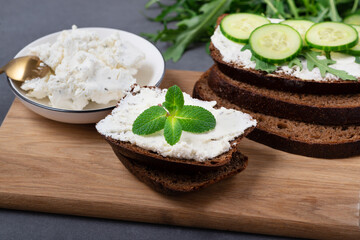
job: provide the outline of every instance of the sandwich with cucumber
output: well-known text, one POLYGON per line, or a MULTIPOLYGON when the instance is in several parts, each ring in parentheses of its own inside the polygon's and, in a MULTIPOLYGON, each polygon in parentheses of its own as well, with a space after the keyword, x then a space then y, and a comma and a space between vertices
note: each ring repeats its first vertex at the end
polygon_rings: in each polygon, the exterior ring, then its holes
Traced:
POLYGON ((289 20, 269 19, 262 16, 248 13, 234 13, 220 17, 214 33, 211 39, 210 52, 215 64, 201 78, 194 86, 194 96, 208 101, 213 100, 217 101, 218 106, 230 107, 247 112, 258 120, 258 125, 248 138, 280 150, 302 155, 323 158, 339 158, 348 157, 360 154, 360 138, 358 133, 360 129, 360 77, 359 26, 346 23, 334 22, 326 22, 316 23, 306 20, 289 20))
POLYGON ((359 36, 360 26, 334 22, 313 23, 307 20, 288 20, 282 21, 278 19, 270 19, 254 14, 246 14, 245 20, 240 21, 238 16, 244 13, 222 15, 218 20, 218 25, 211 39, 210 50, 211 56, 222 72, 236 80, 242 81, 262 87, 286 91, 316 94, 337 94, 356 93, 360 91, 360 85, 358 81, 360 77, 359 58, 360 53, 359 36))

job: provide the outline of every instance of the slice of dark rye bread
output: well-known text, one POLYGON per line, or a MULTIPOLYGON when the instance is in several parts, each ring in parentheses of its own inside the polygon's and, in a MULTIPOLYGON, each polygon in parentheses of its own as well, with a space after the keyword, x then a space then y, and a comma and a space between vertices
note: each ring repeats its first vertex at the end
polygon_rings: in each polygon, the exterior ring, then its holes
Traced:
POLYGON ((115 153, 118 153, 130 159, 136 160, 138 162, 149 166, 175 171, 193 172, 204 171, 211 171, 218 168, 222 167, 226 165, 231 161, 233 153, 237 151, 237 145, 241 142, 242 138, 249 134, 254 128, 254 127, 245 130, 244 134, 243 134, 230 142, 231 148, 226 152, 216 157, 202 162, 193 160, 183 159, 172 157, 165 157, 152 151, 150 151, 135 145, 128 142, 121 141, 105 136, 105 140, 110 144, 115 153))
POLYGON ((151 166, 145 163, 136 161, 122 155, 120 151, 114 151, 119 159, 128 170, 140 180, 155 190, 164 194, 172 195, 177 194, 191 192, 199 190, 207 186, 232 176, 242 171, 246 168, 248 162, 248 158, 237 151, 233 152, 230 162, 220 167, 210 171, 186 172, 180 172, 174 171, 164 168, 159 168, 151 166))
POLYGON ((233 80, 220 71, 216 65, 210 68, 210 73, 208 83, 211 89, 218 95, 234 104, 251 111, 288 119, 312 123, 328 125, 339 125, 360 124, 360 94, 334 95, 320 95, 296 93, 286 92, 277 90, 273 90, 233 80))
POLYGON ((247 137, 247 138, 274 148, 291 153, 312 157, 333 159, 336 158, 342 158, 360 155, 360 126, 325 126, 289 120, 258 113, 251 112, 231 103, 225 99, 219 97, 208 85, 209 71, 207 71, 194 86, 193 96, 203 100, 211 101, 212 100, 217 101, 217 107, 233 108, 247 113, 253 116, 258 122, 256 127, 247 137))
MULTIPOLYGON (((231 161, 232 153, 237 151, 237 146, 245 136, 249 134, 255 127, 251 127, 246 129, 245 129, 244 133, 236 138, 229 142, 231 147, 228 151, 216 157, 202 162, 190 159, 182 159, 174 157, 165 157, 153 151, 147 150, 129 142, 121 141, 104 135, 100 133, 110 145, 115 152, 120 152, 124 156, 128 158, 132 159, 150 166, 159 167, 177 171, 203 171, 212 170, 223 166, 227 164, 231 161)), ((152 89, 157 87, 149 86, 144 87, 152 89)), ((138 93, 130 93, 135 95, 138 93)))
MULTIPOLYGON (((197 190, 240 172, 246 168, 247 164, 247 157, 240 153, 237 146, 244 137, 252 131, 255 127, 250 127, 245 129, 244 133, 233 140, 229 142, 231 146, 229 150, 215 157, 202 162, 186 159, 182 159, 174 157, 165 157, 152 151, 147 150, 129 142, 122 141, 114 139, 99 132, 111 146, 115 154, 128 170, 141 180, 157 191, 167 194, 183 193, 197 190)), ((134 95, 137 93, 131 93, 134 95)))
MULTIPOLYGON (((283 73, 268 73, 264 71, 252 69, 245 69, 244 66, 237 64, 225 62, 219 50, 211 43, 210 46, 210 55, 223 73, 235 80, 271 89, 301 93, 320 94, 337 94, 360 93, 360 82, 351 80, 341 80, 323 81, 323 82, 312 80, 305 80, 283 73)), ((227 15, 223 15, 218 18, 217 25, 219 24, 222 18, 227 15)))

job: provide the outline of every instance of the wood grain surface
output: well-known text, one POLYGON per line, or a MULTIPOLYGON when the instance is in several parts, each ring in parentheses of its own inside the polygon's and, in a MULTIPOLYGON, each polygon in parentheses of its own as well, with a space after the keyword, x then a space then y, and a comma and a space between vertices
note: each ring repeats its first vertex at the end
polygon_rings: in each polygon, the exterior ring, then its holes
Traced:
MULTIPOLYGON (((5 208, 107 218, 195 227, 229 230, 276 235, 323 239, 360 239, 359 217, 360 171, 360 157, 334 160, 315 159, 281 152, 245 139, 240 146, 242 152, 249 157, 249 166, 243 173, 195 193, 174 197, 165 196, 155 192, 139 181, 127 171, 116 157, 109 146, 96 131, 94 125, 73 125, 60 123, 45 119, 28 110, 16 99, 0 129, 0 207, 5 208)), ((191 93, 194 83, 202 73, 170 70, 166 74, 162 87, 167 87, 176 83, 185 91, 191 93)))

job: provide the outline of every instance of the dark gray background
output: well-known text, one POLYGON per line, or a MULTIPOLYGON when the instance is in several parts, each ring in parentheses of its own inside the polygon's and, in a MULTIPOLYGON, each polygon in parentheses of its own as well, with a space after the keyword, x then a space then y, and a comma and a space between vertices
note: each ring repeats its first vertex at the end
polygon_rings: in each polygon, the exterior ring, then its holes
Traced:
MULTIPOLYGON (((79 27, 106 27, 120 29, 139 34, 143 32, 152 32, 161 29, 161 24, 147 21, 143 14, 154 16, 159 11, 155 8, 145 11, 144 6, 147 0, 136 1, 106 0, 99 1, 81 0, 35 0, 31 1, 21 0, 1 0, 0 15, 0 65, 4 65, 9 60, 24 46, 42 36, 68 28, 75 24, 79 27)), ((131 222, 68 216, 0 209, 0 239, 208 239, 290 239, 276 237, 230 232, 187 228, 131 222)), ((167 62, 166 69, 178 69, 204 71, 211 66, 212 61, 205 51, 204 46, 196 46, 186 53, 178 63, 167 62)), ((3 74, 0 81, 0 123, 2 122, 14 98, 3 74)), ((165 44, 157 45, 161 50, 165 49, 165 44)))

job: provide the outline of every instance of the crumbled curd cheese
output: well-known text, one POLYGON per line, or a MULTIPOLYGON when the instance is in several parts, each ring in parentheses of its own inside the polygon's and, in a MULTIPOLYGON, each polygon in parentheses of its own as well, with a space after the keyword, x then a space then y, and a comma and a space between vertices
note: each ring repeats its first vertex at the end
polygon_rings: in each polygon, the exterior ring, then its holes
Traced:
POLYGON ((29 55, 36 55, 54 70, 54 75, 51 74, 43 78, 38 78, 26 81, 22 84, 21 88, 26 91, 28 96, 40 99, 47 97, 49 98, 51 106, 64 109, 81 110, 91 101, 101 104, 106 104, 113 100, 119 100, 124 94, 136 81, 134 77, 146 56, 130 43, 123 41, 118 33, 113 34, 107 37, 102 39, 94 32, 82 29, 73 26, 72 30, 66 30, 61 33, 53 44, 48 43, 40 45, 30 49, 29 55))
POLYGON ((130 93, 125 98, 121 100, 117 107, 113 110, 111 115, 100 121, 96 126, 99 133, 117 140, 129 142, 145 149, 153 151, 165 157, 173 157, 185 159, 192 159, 198 161, 204 161, 218 156, 231 148, 230 141, 243 134, 245 130, 256 125, 256 121, 249 115, 236 110, 223 108, 215 109, 216 101, 208 102, 192 98, 188 94, 184 93, 185 105, 191 105, 200 106, 210 111, 214 116, 216 120, 216 128, 205 133, 197 134, 183 131, 179 142, 172 146, 167 143, 164 137, 162 130, 150 135, 144 136, 137 135, 132 132, 132 127, 133 123, 140 113, 152 106, 162 104, 165 100, 166 90, 143 88, 137 88, 132 92, 138 92, 134 95, 130 93))
MULTIPOLYGON (((244 45, 242 44, 236 43, 226 38, 221 32, 220 28, 217 27, 211 39, 213 44, 220 52, 225 62, 237 64, 242 66, 246 69, 254 69, 256 64, 251 58, 252 54, 250 50, 241 51, 244 45)), ((299 78, 305 80, 325 81, 329 81, 338 80, 339 78, 332 74, 328 73, 322 78, 319 68, 315 67, 311 72, 307 67, 307 61, 304 59, 301 60, 302 66, 302 70, 297 66, 290 68, 286 65, 279 66, 277 73, 283 73, 291 75, 299 78)), ((360 65, 355 62, 355 57, 344 54, 333 52, 331 52, 331 58, 337 61, 336 63, 329 66, 335 69, 342 70, 346 71, 347 73, 356 77, 360 79, 360 65)), ((278 22, 278 19, 271 19, 272 22, 278 22)), ((318 56, 319 59, 324 59, 326 56, 318 56)))

